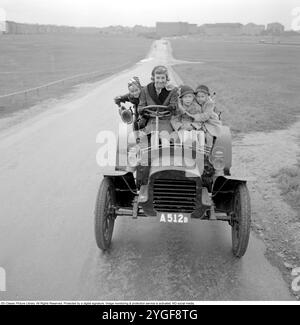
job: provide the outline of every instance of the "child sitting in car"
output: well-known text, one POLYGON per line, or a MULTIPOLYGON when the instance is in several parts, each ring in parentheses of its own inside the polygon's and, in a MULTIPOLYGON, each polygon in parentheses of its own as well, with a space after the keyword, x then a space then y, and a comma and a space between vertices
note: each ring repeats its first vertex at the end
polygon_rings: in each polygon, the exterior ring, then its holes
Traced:
MULTIPOLYGON (((128 87, 129 93, 122 96, 119 96, 114 99, 115 104, 119 106, 120 107, 122 103, 131 102, 134 106, 134 130, 138 130, 144 128, 146 124, 147 120, 139 115, 137 110, 140 100, 140 98, 142 90, 142 86, 138 77, 134 77, 130 79, 128 83, 128 87)), ((122 108, 120 108, 119 112, 121 114, 122 112, 122 108)))
POLYGON ((204 85, 200 85, 195 89, 196 99, 197 103, 201 106, 201 114, 197 115, 197 121, 201 123, 204 130, 206 134, 206 144, 207 148, 211 150, 214 141, 214 137, 218 137, 220 135, 222 122, 220 120, 218 115, 215 111, 215 104, 210 95, 210 91, 208 87, 204 85))
POLYGON ((173 117, 171 121, 173 128, 176 130, 181 141, 187 137, 187 131, 201 130, 205 131, 206 154, 210 154, 213 145, 214 137, 219 137, 221 122, 218 117, 218 116, 214 111, 215 106, 214 103, 210 97, 210 93, 208 87, 203 85, 197 87, 196 92, 190 87, 185 85, 179 88, 179 94, 177 111, 176 116, 173 117), (195 92, 197 96, 195 98, 195 92))
POLYGON ((199 135, 196 131, 202 129, 202 123, 198 121, 197 117, 201 112, 201 106, 196 102, 195 97, 194 90, 190 86, 184 85, 179 87, 178 94, 179 94, 176 113, 172 118, 171 121, 172 126, 177 133, 181 142, 186 144, 195 142, 199 145, 204 147, 204 139, 199 139, 199 135))

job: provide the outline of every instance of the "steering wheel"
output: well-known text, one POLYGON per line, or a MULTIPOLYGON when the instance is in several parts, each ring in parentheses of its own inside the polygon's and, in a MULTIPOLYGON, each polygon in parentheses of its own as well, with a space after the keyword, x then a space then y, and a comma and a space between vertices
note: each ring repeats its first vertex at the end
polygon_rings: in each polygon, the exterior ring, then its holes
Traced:
POLYGON ((168 106, 158 105, 150 105, 144 107, 142 113, 144 115, 147 117, 156 118, 156 117, 160 118, 167 117, 171 115, 171 110, 168 106))

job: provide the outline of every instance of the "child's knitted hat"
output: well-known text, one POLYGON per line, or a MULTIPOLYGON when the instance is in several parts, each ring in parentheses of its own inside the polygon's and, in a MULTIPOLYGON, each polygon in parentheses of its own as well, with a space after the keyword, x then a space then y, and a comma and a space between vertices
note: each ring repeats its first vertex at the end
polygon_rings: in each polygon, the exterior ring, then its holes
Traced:
POLYGON ((200 92, 201 92, 210 96, 210 92, 208 87, 205 85, 201 85, 197 87, 195 92, 196 94, 200 92))
POLYGON ((179 87, 179 98, 181 98, 186 95, 188 94, 192 94, 194 95, 195 93, 192 87, 185 85, 183 85, 179 87))
POLYGON ((140 81, 138 77, 135 76, 131 78, 128 83, 128 87, 129 87, 133 85, 137 86, 140 90, 142 87, 140 81))

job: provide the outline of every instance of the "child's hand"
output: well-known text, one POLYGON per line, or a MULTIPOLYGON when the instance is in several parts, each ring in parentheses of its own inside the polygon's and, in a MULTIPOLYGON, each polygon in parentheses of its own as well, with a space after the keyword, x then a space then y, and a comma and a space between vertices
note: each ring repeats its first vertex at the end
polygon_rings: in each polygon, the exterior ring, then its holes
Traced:
POLYGON ((120 104, 121 96, 118 96, 114 98, 114 101, 116 105, 120 106, 120 104))
POLYGON ((144 110, 144 108, 142 107, 138 107, 138 112, 141 116, 143 114, 144 110))
POLYGON ((181 103, 180 99, 178 99, 178 109, 181 114, 184 114, 186 112, 181 103))

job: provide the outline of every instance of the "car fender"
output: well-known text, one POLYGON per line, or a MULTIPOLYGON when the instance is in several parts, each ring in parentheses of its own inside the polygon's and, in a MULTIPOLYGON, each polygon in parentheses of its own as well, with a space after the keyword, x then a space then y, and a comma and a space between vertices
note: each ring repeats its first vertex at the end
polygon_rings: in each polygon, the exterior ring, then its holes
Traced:
POLYGON ((237 185, 243 183, 247 183, 248 179, 246 178, 238 178, 231 176, 220 176, 216 177, 213 183, 212 191, 215 196, 219 191, 230 191, 235 189, 237 185))

